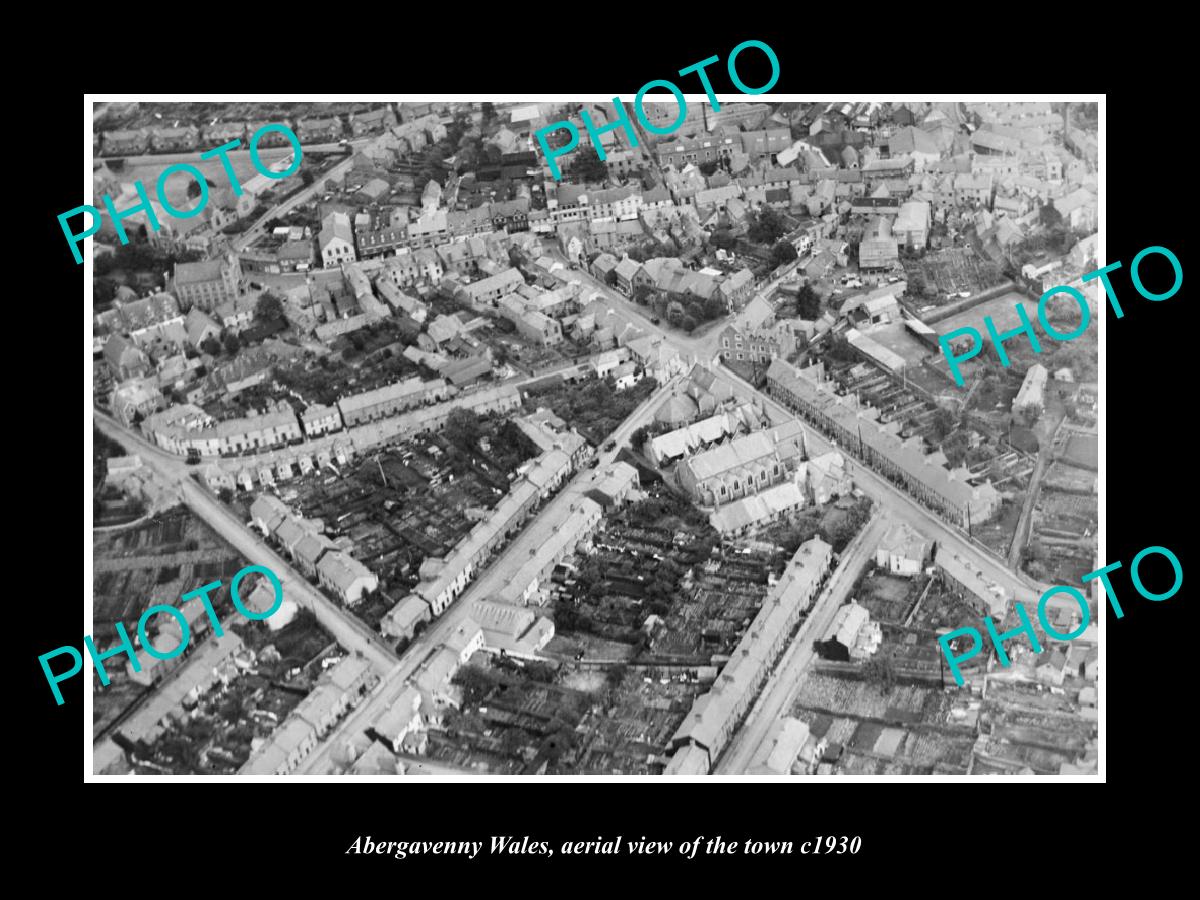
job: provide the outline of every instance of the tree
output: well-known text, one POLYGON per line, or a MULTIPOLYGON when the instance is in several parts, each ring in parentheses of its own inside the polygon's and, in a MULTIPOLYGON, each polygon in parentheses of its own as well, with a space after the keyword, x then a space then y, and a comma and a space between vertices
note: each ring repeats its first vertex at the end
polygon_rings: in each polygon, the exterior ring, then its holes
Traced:
POLYGON ((765 207, 748 215, 751 223, 748 230, 748 236, 751 241, 761 244, 772 244, 784 234, 785 228, 782 218, 778 212, 770 207, 765 207))
POLYGON ((715 229, 709 239, 709 244, 717 248, 728 251, 734 249, 737 243, 737 237, 730 228, 722 226, 715 229))
POLYGON ((312 184, 315 178, 314 173, 309 169, 303 169, 300 174, 302 183, 304 186, 308 186, 312 184))
POLYGON ((632 433, 631 438, 631 445, 636 449, 641 450, 647 438, 649 433, 646 426, 641 426, 632 433))
POLYGON ((857 353, 853 347, 843 335, 834 335, 828 345, 827 353, 833 361, 844 362, 849 362, 856 361, 858 357, 857 353))
POLYGON ((707 321, 717 319, 725 315, 727 311, 724 300, 719 296, 715 294, 704 301, 702 307, 703 313, 702 320, 707 321))
POLYGON ((472 411, 464 409, 455 409, 449 415, 443 433, 447 440, 461 449, 469 451, 474 451, 483 432, 477 414, 472 411))
POLYGON ((696 319, 690 315, 684 315, 680 323, 682 328, 689 333, 695 330, 697 323, 696 319))
POLYGON ((602 183, 606 181, 608 172, 605 162, 601 161, 594 148, 590 146, 577 153, 565 170, 566 178, 577 183, 602 183))
POLYGON ((936 440, 941 441, 953 430, 956 424, 956 418, 952 412, 944 407, 940 407, 933 415, 931 423, 931 427, 936 440))
POLYGON ((202 341, 200 347, 205 353, 211 356, 216 356, 220 354, 221 350, 221 345, 216 338, 209 336, 202 341))
POLYGON ((605 283, 611 287, 617 285, 617 275, 615 269, 611 269, 605 273, 605 283))
POLYGON ((232 501, 233 493, 229 488, 223 487, 218 492, 218 498, 223 504, 228 504, 232 501))
POLYGON ((772 247, 771 254, 771 262, 776 266, 781 266, 797 258, 798 254, 794 246, 788 241, 780 240, 772 247))
POLYGON ((634 287, 633 298, 639 305, 647 305, 655 290, 646 284, 639 284, 634 287))
POLYGON ((953 469, 961 465, 965 460, 969 443, 969 439, 964 430, 956 430, 943 442, 941 448, 947 459, 948 467, 953 469))
POLYGON ((717 170, 719 166, 719 160, 711 160, 700 164, 699 167, 700 172, 707 177, 713 175, 717 170))
POLYGON ((93 284, 93 304, 102 307, 106 306, 112 302, 115 296, 116 288, 113 282, 105 278, 95 278, 93 284))
POLYGON ((255 318, 260 321, 274 321, 283 317, 283 305, 280 299, 269 291, 263 293, 259 298, 255 307, 255 318))
POLYGON ((800 319, 813 320, 821 316, 821 306, 820 297, 811 285, 805 284, 799 291, 797 295, 797 309, 800 319))
POLYGON ((241 343, 236 333, 227 330, 223 338, 223 344, 225 349, 228 354, 233 355, 237 353, 241 346, 241 343))
POLYGON ((1040 207, 1039 214, 1039 221, 1045 228, 1053 228, 1062 224, 1063 219, 1061 213, 1050 203, 1045 203, 1040 207))

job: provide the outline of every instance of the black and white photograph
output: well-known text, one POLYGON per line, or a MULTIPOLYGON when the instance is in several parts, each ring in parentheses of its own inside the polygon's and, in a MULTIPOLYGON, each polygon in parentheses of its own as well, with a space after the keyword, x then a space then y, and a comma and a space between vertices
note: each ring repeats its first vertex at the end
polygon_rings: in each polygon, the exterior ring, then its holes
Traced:
MULTIPOLYGON (((1104 284, 1103 95, 814 99, 748 88, 717 98, 682 80, 675 98, 663 86, 615 101, 355 99, 89 97, 90 202, 61 216, 63 256, 76 256, 90 299, 88 640, 40 656, 48 704, 82 681, 92 778, 241 779, 333 775, 374 780, 495 776, 842 779, 1094 777, 1101 774, 1101 620, 1110 604, 1100 543, 1100 321, 1113 301, 1104 284)), ((1170 291, 1173 250, 1156 246, 1137 260, 1147 296, 1170 291)), ((1136 563, 1162 595, 1178 558, 1155 546, 1136 563)))

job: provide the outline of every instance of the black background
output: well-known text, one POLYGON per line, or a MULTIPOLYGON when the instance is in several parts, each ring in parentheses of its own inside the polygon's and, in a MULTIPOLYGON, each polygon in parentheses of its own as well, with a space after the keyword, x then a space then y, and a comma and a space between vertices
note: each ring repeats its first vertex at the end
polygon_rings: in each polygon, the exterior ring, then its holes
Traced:
MULTIPOLYGON (((448 784, 398 778, 394 784, 305 784, 220 790, 202 798, 194 786, 146 780, 83 787, 82 677, 63 685, 67 703, 57 708, 36 659, 41 652, 82 641, 78 586, 63 579, 74 496, 67 473, 78 472, 79 420, 61 410, 78 388, 53 372, 78 350, 46 353, 53 346, 77 347, 83 281, 55 217, 80 203, 81 94, 63 89, 37 111, 38 167, 16 186, 26 192, 20 240, 9 260, 32 277, 9 327, 26 331, 34 367, 62 389, 33 389, 32 367, 14 380, 35 395, 27 410, 54 410, 21 427, 57 440, 63 459, 27 458, 10 479, 34 465, 49 481, 26 533, 12 536, 17 557, 43 560, 21 615, 21 639, 9 658, 12 687, 28 714, 13 718, 23 815, 55 817, 49 835, 100 884, 118 873, 119 860, 198 857, 207 869, 229 854, 238 866, 269 864, 272 887, 293 880, 314 887, 328 874, 342 887, 401 891, 418 870, 437 879, 423 888, 455 891, 520 868, 519 890, 678 890, 683 870, 703 876, 697 885, 716 891, 716 869, 731 870, 744 890, 851 890, 877 878, 909 890, 1018 887, 1015 865, 1047 866, 1071 883, 1080 866, 1103 865, 1105 848, 1128 838, 1157 858, 1174 834, 1146 805, 1174 810, 1191 760, 1190 620, 1185 620, 1192 565, 1185 513, 1191 510, 1195 335, 1185 320, 1187 287, 1160 304, 1142 299, 1129 283, 1128 262, 1146 245, 1168 246, 1189 272, 1183 225, 1193 219, 1187 103, 1171 86, 1167 49, 1143 43, 1138 61, 1101 52, 1093 36, 1066 38, 1032 50, 1025 40, 991 35, 1002 23, 979 24, 919 47, 906 46, 895 25, 852 38, 866 24, 844 9, 841 37, 828 37, 829 25, 777 30, 723 21, 681 38, 677 26, 634 26, 638 11, 593 10, 602 21, 581 30, 538 23, 517 37, 466 38, 452 24, 416 26, 375 62, 363 47, 288 54, 289 62, 221 64, 168 84, 150 57, 96 77, 95 91, 196 92, 362 93, 601 92, 629 100, 641 85, 717 53, 722 61, 708 70, 718 93, 734 91, 723 70, 728 51, 743 39, 765 40, 777 52, 783 74, 773 90, 824 99, 891 94, 1046 93, 1107 91, 1107 145, 1101 187, 1107 206, 1107 260, 1126 264, 1112 277, 1126 316, 1106 312, 1107 553, 1103 562, 1123 561, 1113 580, 1126 615, 1119 621, 1105 608, 1106 772, 1112 795, 1044 778, 1034 785, 975 778, 953 783, 847 784, 802 780, 767 784, 556 781, 448 784), (384 840, 487 840, 496 833, 560 843, 621 835, 679 842, 699 835, 797 841, 836 833, 863 837, 859 855, 636 860, 644 873, 619 882, 611 878, 632 861, 607 857, 436 857, 346 856, 343 851, 361 834, 384 840), (1128 579, 1129 561, 1153 543, 1173 549, 1185 569, 1185 587, 1169 601, 1153 603, 1137 596, 1128 579)), ((749 85, 764 84, 769 73, 761 54, 751 49, 739 57, 739 72, 749 85)), ((1142 569, 1148 588, 1163 590, 1171 575, 1161 558, 1142 569)), ((1169 283, 1168 265, 1159 257, 1142 268, 1148 286, 1169 283)), ((678 81, 688 93, 700 90, 694 75, 678 81)))

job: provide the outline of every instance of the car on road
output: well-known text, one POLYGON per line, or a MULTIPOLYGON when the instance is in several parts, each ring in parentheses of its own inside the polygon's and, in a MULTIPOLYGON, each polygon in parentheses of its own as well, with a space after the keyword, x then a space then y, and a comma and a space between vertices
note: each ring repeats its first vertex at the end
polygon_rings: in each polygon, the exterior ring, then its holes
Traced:
POLYGON ((616 441, 610 440, 602 448, 604 452, 608 452, 614 450, 616 447, 616 441))
POLYGON ((651 323, 655 325, 659 325, 661 321, 660 318, 656 317, 652 317, 650 321, 651 321, 651 323))

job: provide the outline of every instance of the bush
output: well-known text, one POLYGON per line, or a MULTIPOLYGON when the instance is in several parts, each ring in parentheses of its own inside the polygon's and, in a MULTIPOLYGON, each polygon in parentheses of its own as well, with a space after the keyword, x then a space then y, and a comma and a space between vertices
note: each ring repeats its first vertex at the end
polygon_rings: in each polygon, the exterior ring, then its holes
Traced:
POLYGON ((779 240, 772 248, 770 257, 773 264, 778 267, 798 258, 798 254, 794 246, 789 241, 779 240))

